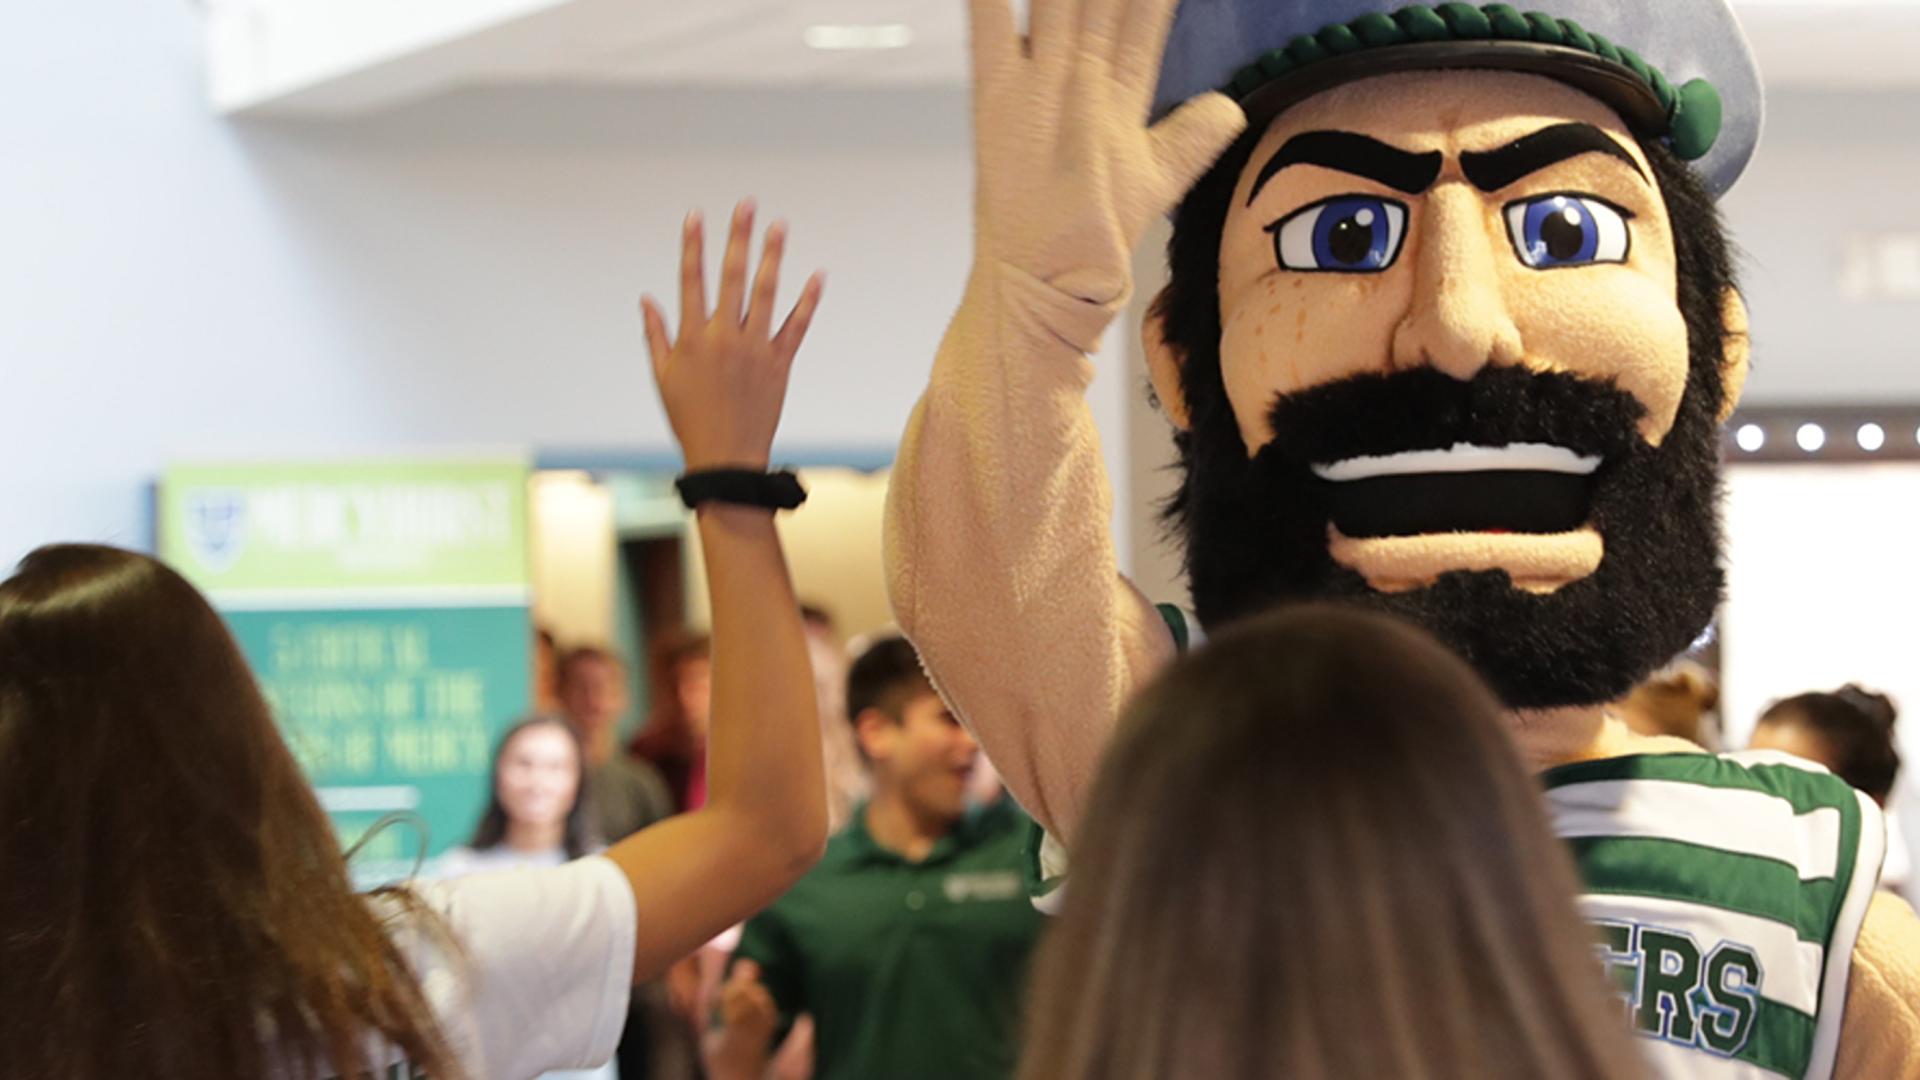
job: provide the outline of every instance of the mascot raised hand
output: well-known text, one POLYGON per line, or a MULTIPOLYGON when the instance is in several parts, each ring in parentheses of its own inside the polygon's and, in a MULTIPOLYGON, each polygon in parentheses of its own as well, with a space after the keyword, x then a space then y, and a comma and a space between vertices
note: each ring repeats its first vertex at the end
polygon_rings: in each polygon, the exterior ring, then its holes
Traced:
POLYGON ((899 452, 888 511, 888 578, 896 613, 944 694, 1045 830, 1040 875, 1056 884, 1102 749, 1130 690, 1207 628, 1291 599, 1341 600, 1409 617, 1466 656, 1512 708, 1512 727, 1588 884, 1584 902, 1653 1064, 1663 1077, 1920 1077, 1920 925, 1905 905, 1875 893, 1885 834, 1871 802, 1790 759, 1709 755, 1687 743, 1634 736, 1605 706, 1690 644, 1710 622, 1720 596, 1717 440, 1748 370, 1747 323, 1715 205, 1752 157, 1761 123, 1760 78, 1724 0, 1562 0, 1543 12, 1455 3, 1427 7, 1340 0, 1035 0, 1024 35, 1006 0, 971 0, 977 188, 974 261, 965 294, 899 452), (1195 612, 1156 607, 1117 572, 1103 462, 1084 396, 1098 339, 1131 295, 1131 253, 1156 216, 1173 213, 1169 287, 1151 302, 1143 336, 1158 403, 1176 428, 1183 482, 1174 506, 1195 612))

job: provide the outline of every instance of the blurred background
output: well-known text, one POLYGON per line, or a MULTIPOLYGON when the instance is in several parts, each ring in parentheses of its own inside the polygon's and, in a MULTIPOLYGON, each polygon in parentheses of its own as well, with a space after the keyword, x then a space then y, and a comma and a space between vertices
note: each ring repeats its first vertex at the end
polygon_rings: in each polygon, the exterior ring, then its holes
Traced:
MULTIPOLYGON (((657 693, 641 660, 661 635, 701 626, 704 609, 685 517, 668 485, 677 463, 647 375, 635 302, 642 289, 672 296, 679 222, 690 206, 717 216, 744 194, 793 223, 789 295, 809 267, 829 270, 828 296, 797 370, 777 457, 805 468, 815 499, 786 523, 801 596, 831 611, 838 643, 885 626, 878 525, 886 465, 959 293, 969 257, 970 172, 961 0, 71 0, 10 8, 0 70, 0 402, 0 563, 51 540, 91 539, 164 552, 209 588, 234 621, 349 837, 389 809, 418 810, 435 826, 432 851, 460 841, 483 800, 489 753, 501 730, 540 703, 534 630, 626 657, 622 735, 637 733, 657 693)), ((1770 85, 1760 156, 1723 207, 1741 246, 1754 335, 1754 375, 1728 440, 1731 603, 1698 658, 1722 686, 1715 714, 1726 746, 1741 746, 1760 709, 1779 696, 1857 681, 1920 708, 1915 622, 1920 616, 1920 357, 1913 346, 1920 305, 1920 3, 1745 0, 1741 7, 1770 85)), ((1155 530, 1153 508, 1169 485, 1167 425, 1144 402, 1139 352, 1125 324, 1107 337, 1092 398, 1113 480, 1121 561, 1156 599, 1179 600, 1176 558, 1155 530)), ((1142 250, 1139 296, 1159 287, 1157 239, 1142 250)), ((1920 719, 1900 726, 1909 760, 1920 759, 1920 719)), ((1911 769, 1895 802, 1920 805, 1911 769)))

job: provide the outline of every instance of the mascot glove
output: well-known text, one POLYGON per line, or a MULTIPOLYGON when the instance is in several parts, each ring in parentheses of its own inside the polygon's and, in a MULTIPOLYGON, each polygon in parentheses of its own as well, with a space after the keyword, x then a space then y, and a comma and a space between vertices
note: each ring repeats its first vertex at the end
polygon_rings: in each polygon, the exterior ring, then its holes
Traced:
POLYGON ((1219 93, 1200 94, 1154 125, 1147 122, 1176 0, 1032 0, 1030 40, 1020 38, 1007 0, 970 0, 976 166, 976 273, 997 262, 1078 300, 1117 312, 1131 292, 1131 253, 1155 217, 1167 214, 1245 128, 1245 116, 1232 100, 1219 93))

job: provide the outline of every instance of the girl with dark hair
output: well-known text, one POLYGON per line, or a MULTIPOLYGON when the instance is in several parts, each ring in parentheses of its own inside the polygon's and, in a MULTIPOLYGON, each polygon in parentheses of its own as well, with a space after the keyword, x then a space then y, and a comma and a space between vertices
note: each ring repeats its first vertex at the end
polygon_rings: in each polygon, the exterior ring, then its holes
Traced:
POLYGON ((1097 779, 1077 843, 1062 916, 1042 947, 1034 979, 1023 1077, 1033 1080, 1252 1080, 1267 1077, 1426 1077, 1432 1080, 1608 1080, 1645 1075, 1622 1013, 1595 960, 1592 934, 1576 913, 1574 870, 1503 727, 1500 706, 1465 665, 1421 632, 1380 615, 1310 606, 1252 620, 1169 668, 1134 701, 1097 779))
POLYGON ((468 844, 445 853, 439 871, 448 877, 497 867, 557 865, 599 850, 603 845, 589 818, 584 753, 577 733, 557 716, 535 716, 515 724, 499 741, 493 761, 489 804, 468 844))
MULTIPOLYGON (((824 789, 812 681, 795 597, 768 509, 710 500, 696 514, 713 604, 715 652, 710 796, 705 809, 646 828, 606 852, 550 869, 488 874, 369 896, 355 894, 331 826, 273 722, 268 706, 224 622, 186 580, 154 559, 114 548, 63 544, 34 551, 0 587, 0 1075, 12 1080, 406 1076, 518 1078, 606 1061, 627 1015, 628 988, 776 898, 817 859, 825 838, 824 789)), ((716 311, 709 313, 702 288, 700 219, 689 217, 684 240, 681 337, 670 342, 656 306, 648 304, 647 334, 662 398, 690 471, 765 469, 793 357, 818 298, 817 279, 777 334, 769 328, 784 228, 771 229, 750 300, 746 284, 751 205, 735 213, 716 311)))
MULTIPOLYGON (((469 844, 445 852, 434 869, 440 878, 451 879, 486 870, 557 866, 602 848, 587 811, 585 757, 579 738, 566 722, 553 716, 536 716, 517 723, 500 740, 494 758, 489 805, 469 844)), ((611 1061, 600 1068, 585 1070, 551 1070, 540 1075, 542 1080, 616 1080, 618 1073, 611 1061)))
MULTIPOLYGON (((1834 692, 1807 692, 1774 702, 1760 716, 1750 744, 1753 749, 1775 750, 1820 764, 1882 806, 1887 808, 1902 764, 1895 734, 1897 711, 1890 697, 1849 683, 1834 692)), ((1898 814, 1889 813, 1887 855, 1880 878, 1882 888, 1907 896, 1911 882, 1911 863, 1898 814)))
POLYGON ((1833 692, 1807 692, 1771 704, 1760 717, 1751 744, 1756 749, 1777 749, 1821 764, 1884 807, 1892 792, 1902 762, 1894 737, 1897 712, 1889 697, 1849 684, 1833 692))

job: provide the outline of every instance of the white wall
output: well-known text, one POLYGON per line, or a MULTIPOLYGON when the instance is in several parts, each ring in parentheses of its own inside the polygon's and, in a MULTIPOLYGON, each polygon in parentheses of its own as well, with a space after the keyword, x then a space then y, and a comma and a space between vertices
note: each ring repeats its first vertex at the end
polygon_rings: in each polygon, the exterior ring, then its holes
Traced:
MULTIPOLYGON (((793 266, 830 270, 828 297, 798 371, 783 436, 789 457, 805 459, 805 447, 883 451, 894 444, 961 287, 970 246, 966 96, 957 90, 901 93, 653 93, 555 89, 468 92, 353 123, 226 123, 203 105, 196 14, 185 0, 72 0, 13 12, 0 66, 0 121, 8 164, 0 173, 0 437, 0 565, 51 539, 147 543, 146 486, 166 461, 183 456, 324 455, 472 444, 666 449, 668 436, 646 377, 634 300, 641 288, 672 290, 679 219, 690 204, 722 217, 736 195, 751 193, 794 222, 793 266)), ((1121 431, 1123 379, 1110 375, 1095 392, 1102 426, 1121 431)))
POLYGON ((1920 321, 1920 297, 1853 301, 1840 288, 1849 248, 1885 236, 1901 236, 1920 244, 1920 201, 1913 197, 1914 178, 1920 175, 1920 90, 1846 94, 1798 89, 1771 94, 1766 129, 1753 167, 1722 205, 1744 256, 1742 284, 1752 310, 1755 353, 1747 400, 1767 403, 1842 402, 1920 399, 1920 364, 1914 353, 1915 330, 1920 321))
MULTIPOLYGON (((16 8, 0 53, 0 239, 0 507, 0 566, 50 539, 147 542, 146 486, 167 460, 187 456, 332 455, 454 445, 667 448, 666 432, 645 377, 633 300, 640 288, 671 289, 677 221, 690 204, 718 214, 746 191, 795 221, 795 269, 823 265, 832 273, 827 303, 797 377, 784 438, 792 458, 808 447, 871 451, 892 446, 957 295, 968 255, 969 182, 964 93, 749 93, 546 90, 471 91, 351 123, 228 123, 204 106, 197 14, 186 0, 71 0, 16 8)), ((1903 190, 1920 168, 1920 94, 1776 94, 1760 162, 1727 206, 1751 262, 1747 277, 1758 341, 1752 399, 1920 397, 1920 367, 1907 354, 1914 303, 1847 303, 1836 286, 1846 237, 1885 228, 1920 232, 1920 211, 1903 190)), ((1126 398, 1137 389, 1110 355, 1093 398, 1120 484, 1119 518, 1138 520, 1127 504, 1126 398)), ((1121 529, 1123 560, 1141 535, 1121 529)))
MULTIPOLYGON (((1920 464, 1750 465, 1728 470, 1728 602, 1721 616, 1723 715, 1729 747, 1745 746, 1760 712, 1774 700, 1810 690, 1831 690, 1851 681, 1890 695, 1903 714, 1895 727, 1905 761, 1894 800, 1905 822, 1920 826, 1920 667, 1916 667, 1911 624, 1920 604, 1920 576, 1913 572, 1913 538, 1920 525, 1920 464)), ((1920 827, 1907 834, 1913 858, 1920 866, 1920 827)))

